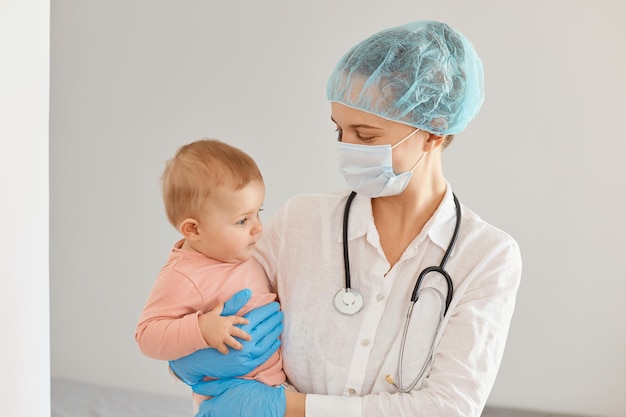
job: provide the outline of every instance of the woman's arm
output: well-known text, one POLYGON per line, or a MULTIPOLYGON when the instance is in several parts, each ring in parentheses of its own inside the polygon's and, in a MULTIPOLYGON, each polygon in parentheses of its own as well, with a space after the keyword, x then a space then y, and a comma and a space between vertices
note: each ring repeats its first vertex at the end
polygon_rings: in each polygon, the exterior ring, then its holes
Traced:
POLYGON ((306 415, 305 411, 306 399, 306 394, 301 393, 293 391, 286 391, 286 406, 285 417, 305 417, 306 415))

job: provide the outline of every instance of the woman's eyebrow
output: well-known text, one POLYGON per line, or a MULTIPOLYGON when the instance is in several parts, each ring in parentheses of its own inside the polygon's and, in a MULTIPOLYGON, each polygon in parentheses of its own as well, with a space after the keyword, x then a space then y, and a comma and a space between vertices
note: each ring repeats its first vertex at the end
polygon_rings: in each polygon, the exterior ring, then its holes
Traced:
MULTIPOLYGON (((370 125, 364 124, 352 124, 347 127, 354 129, 363 128, 379 130, 383 130, 382 128, 370 125)), ((334 120, 332 116, 331 115, 331 120, 336 124, 338 125, 338 123, 334 120)))

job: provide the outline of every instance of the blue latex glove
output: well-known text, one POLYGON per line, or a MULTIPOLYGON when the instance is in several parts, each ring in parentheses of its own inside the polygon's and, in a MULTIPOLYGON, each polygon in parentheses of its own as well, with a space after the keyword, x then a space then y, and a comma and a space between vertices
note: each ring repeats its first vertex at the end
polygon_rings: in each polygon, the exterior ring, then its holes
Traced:
POLYGON ((284 387, 272 387, 255 380, 237 379, 224 379, 211 381, 201 382, 193 386, 193 392, 214 397, 202 402, 196 417, 247 417, 251 416, 260 417, 284 417, 286 409, 286 399, 284 387))
MULTIPOLYGON (((175 375, 190 386, 199 382, 206 376, 214 378, 229 378, 245 375, 266 361, 279 347, 281 343, 279 337, 283 329, 283 314, 280 310, 277 301, 253 310, 244 316, 250 323, 239 326, 251 336, 251 341, 241 341, 243 347, 240 351, 229 348, 229 353, 224 355, 212 348, 203 349, 181 358, 169 362, 170 368, 175 375)), ((242 290, 226 302, 222 315, 231 315, 238 311, 248 300, 251 294, 249 290, 242 290)))
POLYGON ((236 314, 250 299, 252 295, 252 291, 249 289, 243 289, 236 293, 228 300, 224 304, 224 306, 221 316, 231 316, 236 314))

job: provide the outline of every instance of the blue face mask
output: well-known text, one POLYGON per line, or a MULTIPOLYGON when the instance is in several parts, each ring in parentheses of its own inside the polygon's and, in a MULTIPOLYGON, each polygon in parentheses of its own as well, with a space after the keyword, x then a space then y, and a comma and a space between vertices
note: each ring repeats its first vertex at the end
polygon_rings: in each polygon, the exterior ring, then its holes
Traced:
POLYGON ((350 188, 357 193, 372 198, 396 195, 404 191, 414 171, 426 154, 423 154, 410 170, 397 174, 393 171, 392 160, 392 150, 411 137, 421 129, 417 129, 394 145, 361 145, 338 142, 338 153, 340 171, 350 188))

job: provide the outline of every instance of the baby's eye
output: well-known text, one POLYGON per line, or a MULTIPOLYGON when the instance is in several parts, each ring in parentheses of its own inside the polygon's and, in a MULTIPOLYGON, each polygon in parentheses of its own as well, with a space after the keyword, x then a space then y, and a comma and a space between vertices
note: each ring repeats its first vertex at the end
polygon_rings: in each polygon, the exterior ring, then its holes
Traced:
POLYGON ((242 218, 244 219, 239 220, 236 224, 239 226, 245 226, 248 220, 247 218, 242 218))

